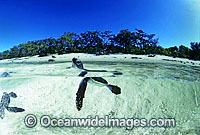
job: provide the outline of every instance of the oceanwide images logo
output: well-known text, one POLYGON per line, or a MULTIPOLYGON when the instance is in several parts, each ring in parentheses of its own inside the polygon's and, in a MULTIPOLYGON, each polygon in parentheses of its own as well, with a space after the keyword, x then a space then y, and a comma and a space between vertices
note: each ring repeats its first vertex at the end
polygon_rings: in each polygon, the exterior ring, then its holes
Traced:
MULTIPOLYGON (((103 117, 105 118, 99 118, 99 116, 95 116, 93 119, 90 115, 86 118, 64 118, 66 119, 60 118, 51 118, 50 116, 46 115, 45 115, 40 118, 40 125, 45 128, 52 127, 109 127, 119 127, 119 128, 123 127, 129 130, 134 128, 137 127, 164 127, 166 128, 175 127, 175 119, 151 119, 148 123, 147 119, 141 118, 143 119, 124 118, 111 118, 107 115, 103 117)), ((35 115, 31 114, 26 116, 24 121, 26 126, 30 128, 32 128, 36 126, 37 124, 37 119, 35 115)))
POLYGON ((146 125, 146 120, 144 119, 139 120, 137 119, 127 119, 109 118, 109 116, 105 116, 104 118, 99 118, 99 116, 95 116, 95 118, 91 118, 91 116, 86 117, 88 118, 76 119, 57 119, 53 118, 52 120, 49 116, 44 116, 40 118, 40 123, 42 127, 46 127, 46 128, 51 126, 54 127, 126 127, 127 129, 131 129, 135 126, 140 127, 138 126, 145 127, 146 125))

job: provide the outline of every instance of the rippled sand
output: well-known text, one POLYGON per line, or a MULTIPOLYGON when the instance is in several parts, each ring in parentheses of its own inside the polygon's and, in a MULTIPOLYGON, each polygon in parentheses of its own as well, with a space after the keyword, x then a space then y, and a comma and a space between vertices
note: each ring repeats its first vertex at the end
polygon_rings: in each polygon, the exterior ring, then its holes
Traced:
POLYGON ((41 135, 45 134, 52 135, 70 135, 74 134, 81 135, 125 135, 129 134, 140 135, 140 134, 165 135, 171 134, 184 135, 188 134, 193 135, 200 135, 200 129, 199 124, 200 122, 200 67, 192 64, 185 64, 178 62, 144 59, 133 59, 131 55, 125 56, 101 56, 107 59, 103 59, 96 56, 86 55, 82 61, 86 69, 97 69, 106 70, 109 72, 90 73, 86 76, 95 76, 102 77, 112 84, 121 87, 121 95, 115 95, 105 88, 89 84, 88 85, 84 100, 82 111, 77 111, 75 103, 76 94, 79 84, 82 79, 81 77, 77 77, 80 71, 75 69, 71 69, 71 60, 73 53, 64 61, 50 63, 42 58, 36 58, 31 61, 19 60, 11 64, 0 64, 0 73, 6 72, 10 72, 10 77, 0 77, 0 96, 5 92, 14 92, 19 96, 15 99, 11 99, 11 106, 17 106, 22 107, 27 111, 20 113, 14 113, 6 112, 4 119, 0 119, 0 135, 41 135), (42 128, 39 123, 35 128, 27 128, 24 123, 24 119, 27 114, 34 114, 39 118, 43 115, 49 115, 56 118, 85 118, 89 115, 93 116, 98 115, 103 118, 106 115, 117 118, 144 118, 148 119, 155 118, 176 118, 176 128, 133 128, 131 131, 124 128, 80 128, 75 127, 51 128, 42 128), (112 71, 120 71, 124 75, 113 75, 112 71), (108 60, 107 57, 113 57, 108 60))

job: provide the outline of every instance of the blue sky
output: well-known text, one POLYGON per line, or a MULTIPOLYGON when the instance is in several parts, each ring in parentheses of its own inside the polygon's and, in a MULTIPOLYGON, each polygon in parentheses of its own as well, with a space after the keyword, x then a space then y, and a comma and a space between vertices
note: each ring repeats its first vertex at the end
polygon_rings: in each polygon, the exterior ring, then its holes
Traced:
POLYGON ((56 38, 66 32, 73 32, 80 33, 89 30, 101 30, 99 31, 110 30, 116 34, 123 29, 128 29, 132 31, 136 28, 141 29, 148 33, 154 33, 159 39, 159 44, 164 47, 178 46, 182 44, 189 47, 191 41, 200 42, 200 0, 0 0, 0 51, 3 51, 21 43, 25 43, 28 41, 42 39, 50 37, 56 38))

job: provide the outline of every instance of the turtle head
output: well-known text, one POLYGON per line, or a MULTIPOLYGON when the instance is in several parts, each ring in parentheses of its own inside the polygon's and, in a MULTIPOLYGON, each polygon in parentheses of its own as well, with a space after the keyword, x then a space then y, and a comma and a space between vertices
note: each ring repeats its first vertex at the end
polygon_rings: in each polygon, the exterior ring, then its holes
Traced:
POLYGON ((3 95, 9 94, 7 92, 3 92, 3 95))
POLYGON ((18 96, 13 92, 12 92, 8 94, 10 95, 8 96, 15 98, 18 96))
POLYGON ((9 94, 7 92, 3 92, 2 98, 5 97, 7 97, 8 96, 9 98, 9 94))
POLYGON ((72 67, 76 68, 83 69, 83 65, 81 61, 78 59, 77 58, 73 58, 72 61, 72 67))

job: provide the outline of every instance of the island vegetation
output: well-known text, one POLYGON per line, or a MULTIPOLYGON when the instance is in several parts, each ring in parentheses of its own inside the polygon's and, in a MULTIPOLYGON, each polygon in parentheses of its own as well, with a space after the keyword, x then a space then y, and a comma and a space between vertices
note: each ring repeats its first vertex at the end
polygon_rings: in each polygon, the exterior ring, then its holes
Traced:
POLYGON ((57 38, 47 38, 42 40, 28 41, 27 43, 23 43, 13 47, 9 50, 4 51, 0 53, 0 59, 8 59, 12 58, 39 55, 40 57, 49 55, 50 54, 60 54, 58 55, 69 53, 87 53, 99 55, 111 54, 115 53, 134 54, 140 54, 144 55, 149 54, 157 54, 175 57, 187 58, 195 60, 200 60, 200 42, 190 42, 191 48, 189 48, 183 45, 166 48, 161 47, 159 44, 159 39, 155 37, 155 34, 148 34, 142 30, 136 29, 132 32, 126 28, 125 30, 121 30, 118 34, 114 34, 110 31, 103 31, 105 32, 97 31, 87 31, 79 34, 71 32, 65 33, 57 38))

